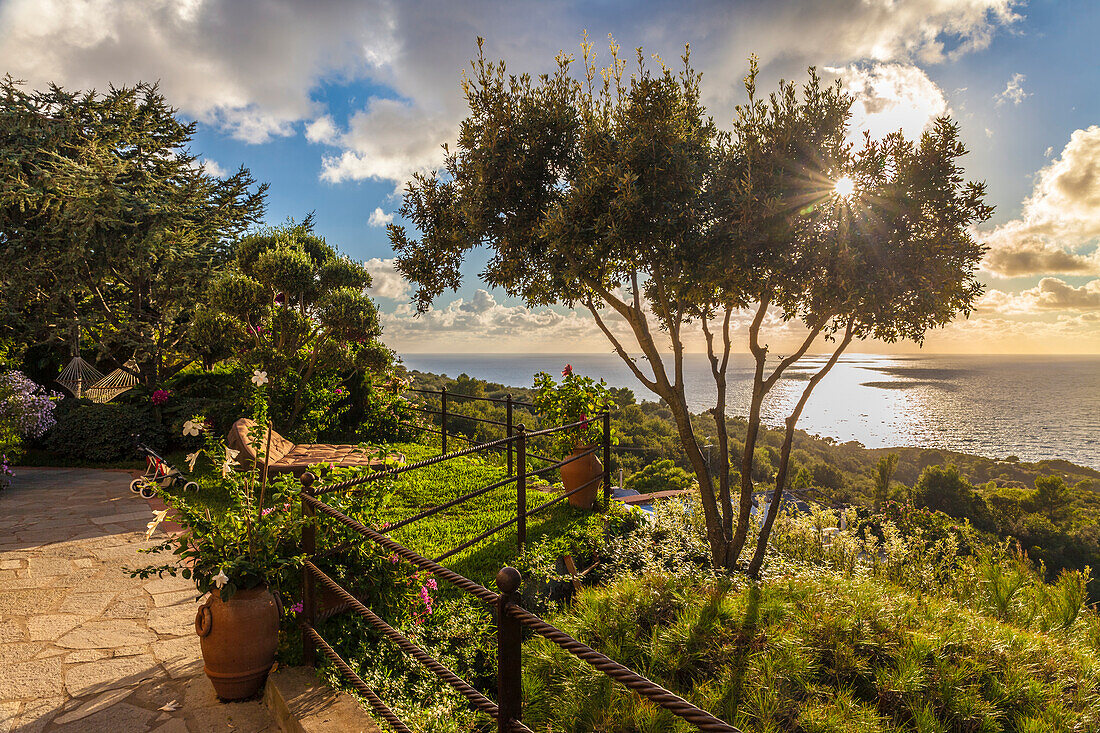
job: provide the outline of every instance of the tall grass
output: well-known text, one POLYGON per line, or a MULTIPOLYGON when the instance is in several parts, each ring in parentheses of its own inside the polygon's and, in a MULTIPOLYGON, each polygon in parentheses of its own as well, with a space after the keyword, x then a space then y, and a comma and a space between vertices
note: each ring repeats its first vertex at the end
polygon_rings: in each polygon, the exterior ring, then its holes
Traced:
MULTIPOLYGON (((747 731, 1083 731, 1100 729, 1100 693, 1096 654, 1081 637, 1022 630, 944 598, 914 595, 872 577, 850 576, 841 571, 801 566, 759 585, 714 579, 698 585, 683 576, 655 575, 622 579, 608 587, 586 590, 570 608, 553 619, 561 628, 747 731)), ((592 670, 551 643, 536 639, 525 646, 527 723, 540 731, 685 731, 693 728, 592 670)))

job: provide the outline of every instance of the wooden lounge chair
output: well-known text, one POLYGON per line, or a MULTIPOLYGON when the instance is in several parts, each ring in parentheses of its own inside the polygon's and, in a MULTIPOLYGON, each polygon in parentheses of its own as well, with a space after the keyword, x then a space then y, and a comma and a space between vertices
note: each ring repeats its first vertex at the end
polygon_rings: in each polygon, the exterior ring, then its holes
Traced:
MULTIPOLYGON (((373 449, 364 449, 355 445, 313 444, 296 445, 272 430, 268 463, 269 474, 290 472, 299 477, 306 472, 309 466, 324 463, 342 467, 367 466, 384 466, 386 461, 373 449)), ((235 422, 228 433, 226 443, 229 448, 238 451, 237 460, 240 465, 251 467, 257 460, 258 455, 267 445, 254 446, 248 434, 256 425, 252 419, 242 418, 235 422)), ((397 454, 392 457, 403 461, 404 457, 397 454)))

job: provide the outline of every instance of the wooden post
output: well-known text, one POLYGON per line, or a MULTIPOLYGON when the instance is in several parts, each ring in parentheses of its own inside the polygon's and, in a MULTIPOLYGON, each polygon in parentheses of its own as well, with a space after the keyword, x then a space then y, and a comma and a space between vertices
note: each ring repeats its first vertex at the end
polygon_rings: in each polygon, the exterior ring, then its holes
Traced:
MULTIPOLYGON (((506 425, 507 437, 511 438, 513 434, 513 400, 511 394, 506 394, 506 425)), ((507 453, 507 464, 508 476, 513 476, 514 467, 513 460, 513 447, 511 442, 508 442, 506 447, 507 453)))
MULTIPOLYGON (((316 622, 316 607, 315 578, 308 568, 302 568, 302 619, 312 627, 316 622)), ((308 559, 313 560, 316 553, 316 539, 315 510, 308 502, 302 501, 302 513, 305 523, 302 529, 302 549, 308 559)), ((302 630, 303 662, 308 666, 316 666, 316 646, 313 640, 302 630)), ((306 472, 301 478, 303 494, 314 496, 313 485, 316 480, 314 473, 306 472)))
POLYGON ((522 579, 520 573, 512 567, 503 567, 497 575, 495 580, 499 590, 497 630, 498 676, 497 702, 498 706, 498 733, 505 733, 511 730, 511 721, 522 721, 522 628, 519 621, 511 617, 507 611, 509 606, 518 605, 519 599, 518 590, 522 579))
POLYGON ((442 454, 447 454, 447 389, 445 385, 441 388, 441 448, 442 454))
POLYGON ((526 541, 527 527, 526 506, 527 452, 525 426, 521 424, 516 427, 517 435, 516 446, 517 452, 516 471, 517 478, 516 482, 517 494, 517 543, 519 551, 522 551, 526 541))
POLYGON ((603 425, 603 455, 604 473, 603 482, 604 506, 605 510, 610 508, 611 494, 611 433, 610 410, 605 409, 602 417, 603 425))

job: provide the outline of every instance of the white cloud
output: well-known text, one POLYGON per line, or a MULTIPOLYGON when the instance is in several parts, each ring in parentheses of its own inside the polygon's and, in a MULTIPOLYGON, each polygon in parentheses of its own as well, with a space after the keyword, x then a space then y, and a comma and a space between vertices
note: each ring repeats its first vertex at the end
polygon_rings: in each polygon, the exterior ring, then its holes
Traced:
POLYGON ((394 217, 394 213, 385 213, 380 207, 376 207, 369 218, 368 223, 371 227, 384 227, 393 222, 394 217))
POLYGON ((429 113, 405 103, 387 99, 374 98, 370 101, 366 109, 353 115, 347 131, 340 134, 333 141, 345 151, 336 156, 326 156, 323 161, 322 179, 332 182, 340 182, 345 180, 378 179, 394 181, 400 186, 416 172, 426 172, 439 166, 443 160, 442 143, 455 137, 456 125, 450 122, 447 115, 429 113))
POLYGON ((323 115, 307 125, 305 129, 305 135, 308 141, 313 143, 334 144, 338 136, 338 132, 335 123, 330 115, 323 115))
POLYGON ((489 58, 506 57, 511 71, 546 72, 560 48, 576 50, 582 28, 596 40, 612 30, 627 49, 640 45, 674 59, 689 40, 697 67, 706 73, 703 92, 717 119, 728 119, 750 52, 759 55, 769 80, 800 77, 806 65, 828 63, 842 67, 856 61, 939 63, 987 46, 997 31, 1018 21, 1017 0, 845 0, 772 2, 700 0, 674 6, 655 2, 640 8, 500 2, 405 3, 392 0, 310 2, 249 0, 149 0, 140 4, 123 0, 9 0, 0 7, 0 68, 39 87, 52 80, 77 89, 158 79, 170 101, 188 115, 224 128, 242 139, 258 142, 304 129, 309 140, 336 146, 341 152, 323 158, 323 178, 332 181, 374 178, 402 183, 412 172, 437 166, 441 160, 440 143, 452 141, 465 110, 458 82, 480 34, 486 37, 489 58), (364 80, 389 89, 397 100, 371 99, 341 132, 313 93, 325 82, 351 83, 364 80))
POLYGON ((980 236, 991 248, 982 265, 987 272, 1003 276, 1047 274, 1065 274, 1088 275, 1100 274, 1100 254, 1095 241, 1100 235, 1100 125, 1074 131, 1059 157, 1038 172, 1032 193, 1024 202, 1021 216, 980 236))
POLYGON ((264 2, 260 0, 207 0, 181 3, 170 0, 150 0, 138 3, 121 0, 9 0, 0 7, 0 68, 38 88, 52 81, 80 89, 158 80, 169 101, 188 115, 222 127, 243 140, 257 142, 294 133, 296 122, 313 116, 317 110, 310 93, 323 78, 366 76, 374 67, 391 61, 395 45, 389 2, 264 2))
POLYGON ((1024 91, 1022 84, 1026 79, 1025 75, 1016 72, 1008 82, 1004 91, 994 96, 995 102, 995 106, 1000 106, 1006 103, 1010 103, 1014 105, 1019 105, 1031 94, 1024 91))
POLYGON ((208 159, 202 160, 202 167, 206 173, 214 177, 223 178, 227 175, 227 170, 215 161, 208 159))
POLYGON ((395 300, 401 300, 409 298, 411 290, 410 283, 402 277, 395 267, 393 259, 370 258, 364 264, 372 279, 372 284, 369 290, 370 296, 395 300))
POLYGON ((1048 277, 1041 279, 1037 285, 1017 293, 1009 293, 994 289, 984 295, 979 306, 979 312, 983 314, 1031 314, 1043 311, 1083 312, 1100 310, 1100 279, 1091 280, 1080 286, 1076 287, 1058 278, 1048 277))
POLYGON ((839 76, 848 92, 853 96, 852 138, 857 141, 862 138, 864 131, 869 131, 874 138, 900 130, 909 138, 916 139, 936 118, 951 113, 943 92, 922 69, 910 64, 877 63, 873 64, 854 64, 843 68, 827 67, 826 70, 839 76))

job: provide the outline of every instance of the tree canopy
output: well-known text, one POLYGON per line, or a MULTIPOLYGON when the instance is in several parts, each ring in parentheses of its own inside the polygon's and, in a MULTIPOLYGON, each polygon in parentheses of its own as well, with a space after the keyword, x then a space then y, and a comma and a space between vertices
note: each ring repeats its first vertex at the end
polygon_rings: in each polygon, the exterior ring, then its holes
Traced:
POLYGON ((7 76, 0 84, 0 241, 6 266, 0 274, 0 333, 24 345, 65 341, 74 352, 79 344, 118 366, 134 357, 146 386, 157 386, 195 358, 187 337, 194 306, 210 276, 227 262, 229 244, 263 216, 266 184, 257 185, 245 167, 222 179, 206 173, 189 147, 196 124, 181 121, 154 84, 110 88, 104 93, 67 91, 53 84, 46 91, 26 91, 20 83, 7 76))
MULTIPOLYGON (((938 119, 916 143, 897 133, 855 147, 848 142, 851 99, 838 84, 824 85, 812 68, 804 85, 785 82, 764 100, 757 96, 755 61, 746 79, 748 102, 735 108, 732 131, 719 131, 700 102, 700 79, 685 52, 682 70, 649 65, 639 49, 636 71, 628 77, 615 45, 610 66, 600 70, 586 41, 580 79, 572 74, 573 57, 559 56, 554 74, 508 76, 503 62, 488 62, 480 52, 463 86, 470 112, 441 172, 417 176, 409 183, 401 212, 419 232, 419 240, 397 224, 389 228, 400 272, 417 284, 416 303, 424 311, 445 289, 458 287, 466 253, 484 245, 492 254, 480 277, 532 306, 555 304, 584 307, 640 382, 667 402, 699 484, 715 563, 733 568, 746 542, 752 505, 752 462, 763 400, 787 369, 824 338, 833 354, 811 378, 787 423, 791 432, 811 392, 855 338, 922 341, 926 331, 969 311, 982 288, 972 276, 984 249, 968 235, 969 226, 990 216, 982 184, 965 182, 956 160, 965 153, 954 122, 938 119), (739 506, 734 511, 726 423, 726 372, 733 343, 733 315, 749 309, 748 348, 756 360, 748 434, 743 450, 739 506), (714 477, 694 436, 685 395, 684 358, 687 341, 702 331, 718 392, 714 412, 721 451, 714 477), (771 363, 760 331, 768 312, 803 325, 806 337, 793 354, 771 363), (837 193, 841 178, 851 183, 850 195, 837 193), (627 342, 613 317, 626 326, 627 342)), ((749 572, 758 574, 777 501, 772 501, 749 572)), ((777 495, 787 486, 789 435, 774 480, 777 495)))
MULTIPOLYGON (((292 429, 304 409, 326 411, 337 399, 335 390, 352 374, 383 371, 392 362, 392 353, 378 340, 381 333, 376 307, 366 293, 372 278, 362 264, 340 254, 313 232, 312 215, 300 223, 262 229, 243 238, 231 248, 234 266, 213 280, 204 294, 207 303, 196 316, 191 338, 208 363, 233 356, 245 364, 270 373, 274 398, 286 401, 283 428, 292 429)), ((320 414, 310 424, 325 424, 320 414)))

